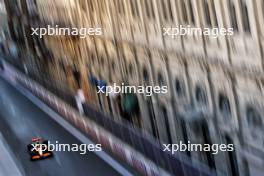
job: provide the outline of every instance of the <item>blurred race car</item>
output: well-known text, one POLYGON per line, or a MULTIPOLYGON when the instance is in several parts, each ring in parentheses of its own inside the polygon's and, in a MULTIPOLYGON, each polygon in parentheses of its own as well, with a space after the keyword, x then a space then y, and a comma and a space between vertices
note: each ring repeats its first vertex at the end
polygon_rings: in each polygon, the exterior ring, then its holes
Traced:
POLYGON ((48 141, 38 137, 39 138, 32 138, 32 140, 31 144, 28 144, 27 148, 30 155, 32 161, 43 159, 45 159, 53 156, 53 154, 52 152, 48 150, 48 141))

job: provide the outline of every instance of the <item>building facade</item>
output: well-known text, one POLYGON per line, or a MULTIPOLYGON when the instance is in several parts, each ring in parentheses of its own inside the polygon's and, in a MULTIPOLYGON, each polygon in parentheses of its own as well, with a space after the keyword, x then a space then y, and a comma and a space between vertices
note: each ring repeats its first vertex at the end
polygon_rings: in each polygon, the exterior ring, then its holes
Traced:
POLYGON ((258 0, 117 0, 88 0, 68 1, 36 0, 40 21, 46 24, 85 27, 101 27, 104 35, 98 36, 90 36, 83 39, 60 36, 44 36, 45 44, 53 53, 55 60, 50 70, 57 80, 64 80, 73 93, 79 89, 84 90, 88 102, 93 104, 114 118, 121 120, 125 118, 120 102, 125 99, 124 95, 108 97, 102 94, 98 95, 96 87, 91 84, 90 77, 103 81, 108 85, 125 83, 129 85, 168 85, 168 93, 148 97, 139 94, 135 95, 138 103, 139 111, 135 113, 128 119, 130 123, 163 143, 178 143, 182 141, 196 143, 207 143, 212 144, 231 143, 235 144, 235 152, 221 152, 216 155, 205 152, 197 152, 185 153, 194 160, 199 160, 223 175, 259 176, 263 175, 264 161, 264 72, 264 0, 258 0), (235 35, 214 37, 210 36, 179 36, 172 37, 164 35, 163 27, 179 26, 205 28, 233 28, 235 35), (77 78, 74 72, 79 72, 77 78))

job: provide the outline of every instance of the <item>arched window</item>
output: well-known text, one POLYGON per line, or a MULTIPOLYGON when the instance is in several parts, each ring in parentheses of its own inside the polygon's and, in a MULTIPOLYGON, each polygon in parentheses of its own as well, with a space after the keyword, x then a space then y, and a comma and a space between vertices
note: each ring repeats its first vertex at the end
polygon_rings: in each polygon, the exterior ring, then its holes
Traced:
POLYGON ((218 21, 217 17, 216 12, 215 2, 213 1, 211 1, 212 5, 211 4, 212 8, 212 17, 214 25, 214 27, 218 27, 218 21))
POLYGON ((160 87, 165 85, 165 83, 162 73, 159 72, 158 75, 157 79, 158 77, 158 83, 160 87))
POLYGON ((154 4, 153 3, 155 2, 149 1, 150 2, 150 6, 152 17, 152 18, 154 21, 156 17, 155 14, 154 4))
POLYGON ((152 100, 148 99, 146 103, 147 103, 148 111, 149 115, 152 128, 152 132, 153 136, 159 140, 159 136, 156 118, 154 111, 153 106, 152 100))
POLYGON ((143 69, 143 79, 145 84, 148 85, 150 80, 148 72, 145 66, 143 69))
POLYGON ((231 115, 231 111, 230 102, 229 100, 225 95, 221 94, 219 96, 219 106, 218 104, 221 114, 226 117, 230 117, 231 115))
POLYGON ((147 0, 142 1, 144 2, 146 12, 146 16, 150 19, 151 18, 150 9, 149 9, 147 0))
POLYGON ((164 0, 161 1, 161 2, 163 14, 163 16, 166 22, 167 21, 168 21, 167 11, 166 4, 165 5, 166 1, 164 0))
MULTIPOLYGON (((4 68, 3 60, 2 62, 0 59, 0 69, 3 70, 4 68)), ((64 70, 64 72, 65 72, 65 71, 64 70)))
POLYGON ((174 17, 173 16, 173 12, 172 7, 170 1, 171 0, 167 0, 168 7, 169 9, 168 8, 169 12, 170 20, 173 21, 174 17))
POLYGON ((163 16, 165 21, 173 21, 173 16, 172 7, 170 1, 171 0, 161 0, 161 4, 162 8, 161 10, 163 11, 163 16))
POLYGON ((95 10, 95 8, 93 3, 95 3, 91 1, 93 0, 88 1, 91 3, 89 3, 90 7, 90 9, 93 13, 95 10))
POLYGON ((186 92, 185 93, 186 89, 185 91, 185 85, 183 81, 182 80, 176 79, 175 82, 175 90, 178 97, 182 97, 185 96, 186 92))
POLYGON ((120 15, 124 15, 125 14, 125 10, 124 3, 122 0, 118 0, 117 3, 117 7, 119 8, 117 8, 120 15))
POLYGON ((210 14, 210 8, 208 3, 207 0, 204 0, 204 4, 205 16, 207 25, 210 27, 212 26, 212 22, 210 14))
POLYGON ((171 144, 172 144, 173 140, 172 142, 172 136, 170 130, 170 125, 167 109, 163 106, 162 105, 161 109, 163 117, 165 122, 166 130, 168 137, 168 143, 171 144))
POLYGON ((140 13, 139 12, 139 8, 136 0, 130 0, 131 9, 133 17, 135 18, 139 18, 140 13))
MULTIPOLYGON (((262 9, 263 15, 262 13, 263 17, 263 21, 264 19, 264 1, 262 1, 262 9)), ((264 33, 263 34, 264 36, 264 33)))
POLYGON ((234 31, 238 31, 238 28, 237 19, 235 6, 233 2, 230 1, 232 0, 229 0, 229 4, 230 16, 231 20, 230 18, 231 22, 231 25, 234 30, 234 31))
POLYGON ((194 11, 191 0, 188 0, 189 11, 190 15, 190 20, 192 24, 195 24, 194 11))
POLYGON ((251 129, 258 129, 262 128, 262 123, 261 116, 258 111, 254 108, 250 106, 248 108, 247 106, 246 115, 248 124, 251 129))
POLYGON ((245 158, 242 163, 243 165, 243 172, 245 176, 250 176, 249 164, 247 160, 245 158))
POLYGON ((74 68, 73 71, 73 75, 75 80, 78 85, 78 88, 81 88, 81 75, 78 69, 77 71, 77 68, 74 68))
POLYGON ((115 61, 112 61, 111 66, 112 72, 115 73, 117 68, 116 65, 115 61))
POLYGON ((105 61, 103 57, 100 58, 101 65, 104 69, 105 63, 105 61))
MULTIPOLYGON (((203 138, 204 143, 207 144, 212 145, 212 140, 211 140, 209 128, 207 123, 203 123, 201 126, 201 130, 203 138)), ((215 160, 213 154, 210 152, 206 151, 205 153, 206 155, 208 164, 210 168, 215 169, 215 160)))
POLYGON ((128 67, 128 72, 131 77, 133 76, 134 71, 132 63, 130 63, 128 67))
MULTIPOLYGON (((237 160, 236 150, 231 151, 227 152, 229 162, 231 171, 230 175, 232 176, 236 176, 239 175, 237 160)), ((224 137, 227 145, 229 144, 233 144, 235 148, 235 146, 233 140, 228 136, 226 136, 224 137)))
POLYGON ((95 57, 94 53, 92 53, 90 58, 91 60, 91 64, 94 64, 95 62, 95 57))
POLYGON ((241 0, 241 3, 242 17, 244 27, 244 31, 248 33, 249 33, 251 32, 250 23, 248 11, 247 5, 245 1, 243 0, 241 0))
POLYGON ((182 15, 183 22, 188 24, 188 20, 187 9, 185 2, 181 1, 180 0, 181 5, 182 15))
POLYGON ((197 86, 195 92, 196 101, 201 105, 207 105, 208 102, 207 97, 206 91, 200 86, 197 86))

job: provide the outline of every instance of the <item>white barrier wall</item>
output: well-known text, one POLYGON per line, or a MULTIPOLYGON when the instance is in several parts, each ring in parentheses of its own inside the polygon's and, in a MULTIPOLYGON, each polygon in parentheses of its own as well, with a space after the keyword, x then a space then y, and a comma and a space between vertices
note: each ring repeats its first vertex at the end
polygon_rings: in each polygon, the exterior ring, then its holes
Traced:
POLYGON ((161 168, 154 163, 147 159, 128 145, 124 143, 97 124, 92 121, 86 117, 82 116, 74 109, 59 98, 47 90, 42 87, 41 85, 30 79, 13 67, 7 63, 4 64, 5 70, 5 77, 10 81, 18 83, 22 85, 39 98, 51 107, 61 115, 66 120, 70 122, 92 139, 95 143, 101 143, 104 150, 110 152, 120 159, 127 163, 129 165, 134 168, 143 175, 148 176, 168 176, 169 174, 161 168))

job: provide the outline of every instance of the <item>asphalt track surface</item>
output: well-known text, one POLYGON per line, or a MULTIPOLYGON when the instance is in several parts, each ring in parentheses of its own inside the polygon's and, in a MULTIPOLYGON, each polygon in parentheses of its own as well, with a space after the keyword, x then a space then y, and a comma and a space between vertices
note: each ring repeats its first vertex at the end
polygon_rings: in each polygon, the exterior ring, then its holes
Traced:
POLYGON ((18 163, 24 171, 26 176, 116 176, 121 175, 93 152, 89 152, 83 155, 78 152, 54 152, 54 158, 31 162, 26 146, 30 143, 32 137, 39 136, 49 140, 54 144, 57 141, 62 144, 80 144, 82 143, 56 122, 53 120, 44 112, 35 105, 28 99, 8 83, 1 78, 0 79, 0 130, 10 146, 10 147, 17 159, 18 163))

